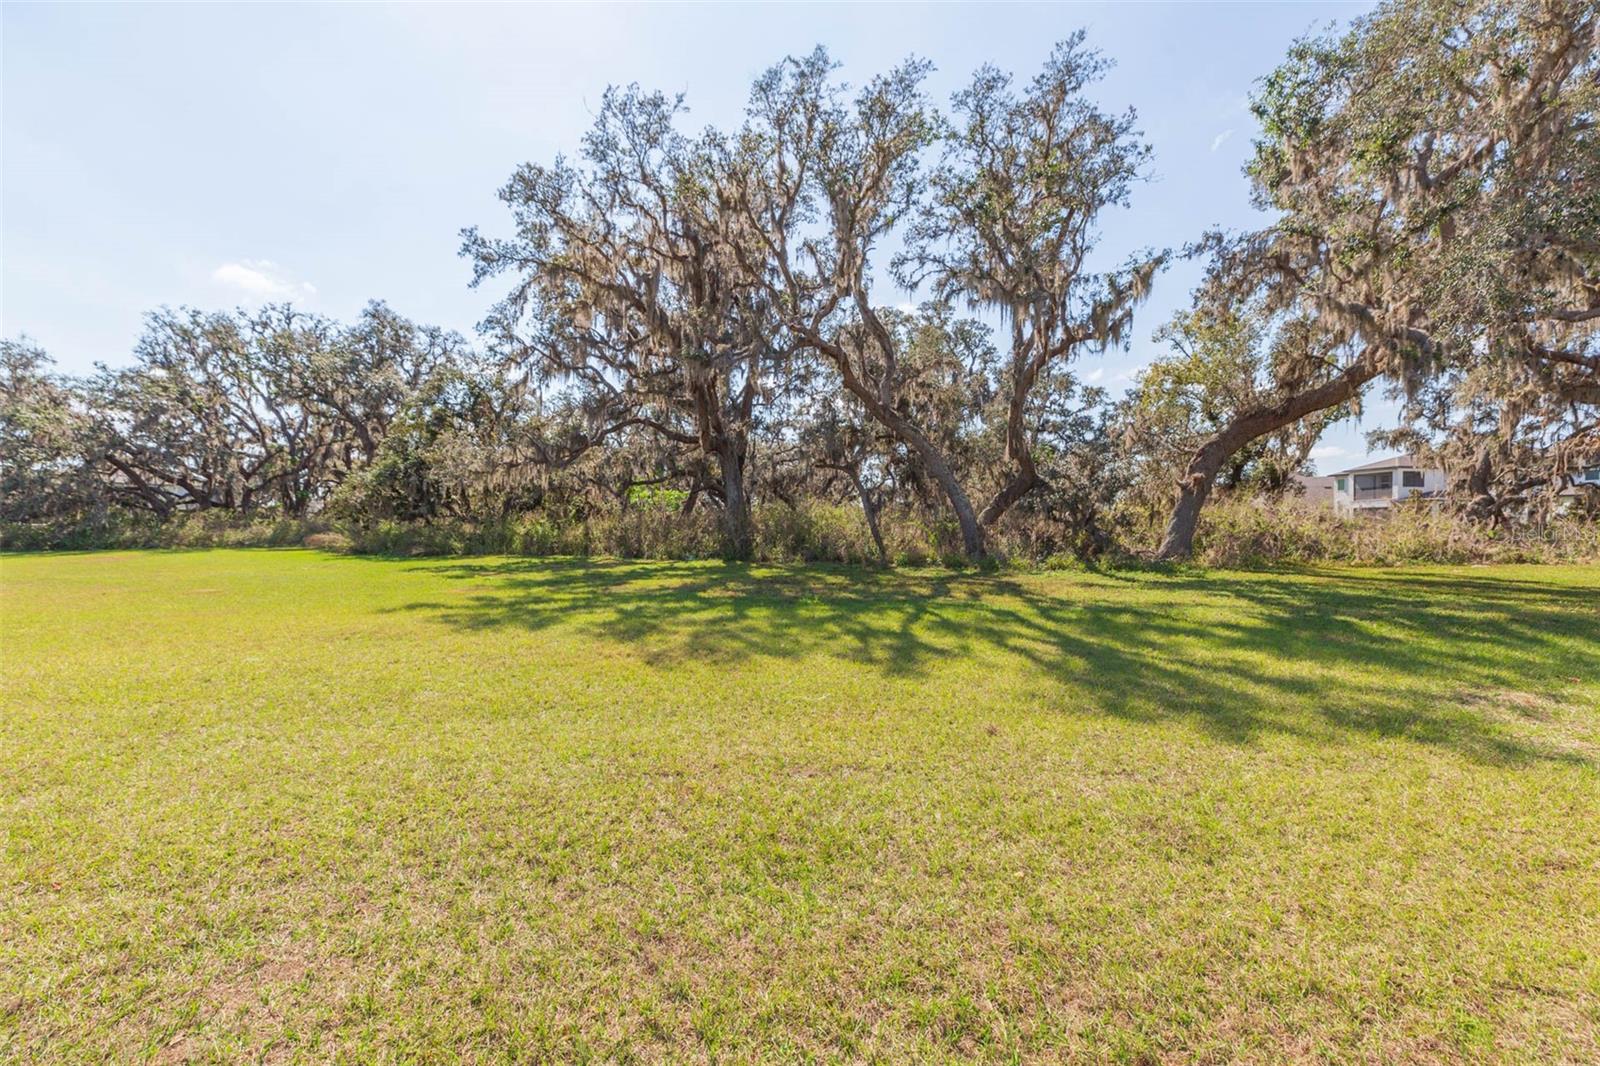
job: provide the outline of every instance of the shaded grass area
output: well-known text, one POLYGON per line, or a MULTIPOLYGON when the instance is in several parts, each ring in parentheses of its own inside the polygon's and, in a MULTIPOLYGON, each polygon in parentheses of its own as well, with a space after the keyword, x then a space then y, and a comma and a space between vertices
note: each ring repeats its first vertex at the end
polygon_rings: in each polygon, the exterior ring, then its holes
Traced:
POLYGON ((0 562, 3 652, 0 908, 0 1059, 396 1059, 1250 1061, 1594 1061, 1600 1043, 1600 569, 1515 567, 1245 574, 1086 573, 1026 575, 591 561, 361 559, 288 551, 9 557, 0 562))

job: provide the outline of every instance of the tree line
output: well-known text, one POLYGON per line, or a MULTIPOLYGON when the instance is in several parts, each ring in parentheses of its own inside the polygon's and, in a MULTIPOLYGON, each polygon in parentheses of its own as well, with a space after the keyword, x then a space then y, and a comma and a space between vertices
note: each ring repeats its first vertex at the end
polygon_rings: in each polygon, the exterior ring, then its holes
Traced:
POLYGON ((569 520, 664 490, 679 510, 714 512, 729 555, 750 555, 756 506, 820 499, 858 505, 882 555, 885 510, 911 511, 948 525, 968 558, 988 555, 999 528, 1023 525, 1047 549, 1093 554, 1130 539, 1130 516, 1158 516, 1159 536, 1142 547, 1165 559, 1187 555, 1205 502, 1216 489, 1288 492, 1323 429, 1356 411, 1374 383, 1402 397, 1404 421, 1381 442, 1422 452, 1450 472, 1449 504, 1484 522, 1514 523, 1548 510, 1582 467, 1600 460, 1600 13, 1580 0, 1388 2, 1344 31, 1301 39, 1251 97, 1261 132, 1246 177, 1269 223, 1254 232, 1197 234, 1179 249, 1102 249, 1105 212, 1135 204, 1152 157, 1131 110, 1106 110, 1092 96, 1109 63, 1077 32, 1028 80, 985 66, 945 103, 928 93, 929 63, 914 59, 852 87, 823 48, 781 61, 755 80, 739 125, 687 131, 683 99, 632 87, 609 90, 574 157, 520 167, 501 191, 512 225, 503 235, 464 231, 475 283, 500 289, 476 345, 373 304, 351 325, 281 306, 229 314, 163 310, 151 315, 130 366, 67 379, 26 339, 0 347, 1 521, 71 528, 128 512, 160 519, 201 511, 300 518, 333 510, 354 520, 494 522, 534 510, 569 520), (1074 369, 1082 357, 1126 344, 1140 306, 1176 255, 1203 258, 1206 276, 1187 307, 1156 333, 1167 348, 1123 398, 1089 385, 1074 369))

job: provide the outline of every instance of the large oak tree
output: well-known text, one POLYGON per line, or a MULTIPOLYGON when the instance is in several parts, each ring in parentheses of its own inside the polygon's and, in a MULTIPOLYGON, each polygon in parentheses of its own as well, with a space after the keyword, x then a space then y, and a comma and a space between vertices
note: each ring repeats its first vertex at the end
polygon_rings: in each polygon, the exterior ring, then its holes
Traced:
MULTIPOLYGON (((1183 477, 1160 555, 1170 558, 1188 553, 1200 504, 1222 455, 1295 420, 1350 400, 1369 381, 1381 376, 1413 394, 1450 372, 1487 399, 1563 410, 1600 403, 1600 153, 1596 126, 1600 92, 1600 12, 1584 0, 1412 0, 1384 4, 1342 35, 1308 38, 1263 82, 1252 107, 1263 125, 1250 172, 1259 204, 1280 216, 1270 228, 1229 245, 1203 296, 1227 302, 1261 298, 1275 310, 1299 309, 1344 351, 1343 362, 1240 418, 1197 449, 1183 477)), ((1490 432, 1482 441, 1486 458, 1500 447, 1490 432)), ((1550 453, 1569 463, 1570 449, 1550 453)))

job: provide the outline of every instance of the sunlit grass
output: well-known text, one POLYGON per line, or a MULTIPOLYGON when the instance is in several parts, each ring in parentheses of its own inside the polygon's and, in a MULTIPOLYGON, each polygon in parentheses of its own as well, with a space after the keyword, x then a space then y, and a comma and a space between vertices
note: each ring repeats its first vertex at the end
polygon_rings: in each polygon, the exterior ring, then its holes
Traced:
POLYGON ((1600 569, 1528 568, 1251 574, 960 575, 700 564, 358 559, 288 551, 6 557, 0 564, 4 690, 0 710, 0 1060, 720 1059, 1595 1061, 1600 1053, 1600 569))

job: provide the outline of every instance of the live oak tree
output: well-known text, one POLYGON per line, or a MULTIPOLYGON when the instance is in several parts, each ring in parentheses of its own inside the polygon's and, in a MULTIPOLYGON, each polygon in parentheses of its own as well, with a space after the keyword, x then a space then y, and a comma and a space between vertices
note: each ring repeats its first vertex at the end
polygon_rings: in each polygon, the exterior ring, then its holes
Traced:
POLYGON ((1199 516, 1221 474, 1225 484, 1236 484, 1250 467, 1269 463, 1279 481, 1303 464, 1325 427, 1353 412, 1365 386, 1382 373, 1379 349, 1359 334, 1341 333, 1304 309, 1294 288, 1259 274, 1256 237, 1220 248, 1190 313, 1182 314, 1159 335, 1174 345, 1174 354, 1153 363, 1123 405, 1125 445, 1140 459, 1165 470, 1183 470, 1157 557, 1179 559, 1190 552, 1199 516))
POLYGON ((164 516, 179 511, 215 509, 252 512, 274 504, 292 515, 303 514, 310 501, 323 445, 306 409, 286 398, 278 387, 283 367, 266 356, 306 342, 305 336, 289 339, 297 328, 290 309, 268 309, 252 320, 221 313, 166 309, 151 315, 135 351, 135 365, 121 370, 103 370, 95 384, 97 407, 108 443, 104 461, 112 468, 111 492, 126 504, 164 516))
MULTIPOLYGON (((1600 147, 1595 126, 1600 87, 1600 13, 1583 0, 1422 0, 1383 5, 1343 35, 1306 39, 1263 83, 1252 104, 1264 131, 1249 169, 1259 204, 1281 215, 1270 228, 1234 243, 1221 270, 1207 298, 1235 302, 1261 293, 1275 311, 1296 306, 1346 353, 1338 372, 1258 412, 1197 452, 1182 479, 1160 556, 1187 554, 1213 453, 1245 444, 1296 419, 1347 401, 1379 376, 1414 394, 1441 374, 1454 374, 1489 403, 1535 404, 1555 412, 1591 408, 1600 401, 1600 230, 1600 147)), ((1491 433, 1482 442, 1486 461, 1499 446, 1491 433)))
POLYGON ((1578 0, 1418 0, 1383 4, 1343 33, 1302 40, 1253 97, 1262 131, 1249 172, 1254 197, 1272 221, 1255 232, 1204 238, 1193 250, 1210 258, 1192 306, 1160 336, 1174 346, 1118 405, 1076 376, 1080 356, 1124 343, 1167 252, 1108 257, 1098 243, 1107 215, 1128 206, 1150 156, 1132 116, 1092 100, 1107 63, 1074 34, 1026 81, 985 66, 945 104, 929 97, 930 65, 913 59, 851 88, 823 49, 778 64, 756 80, 741 122, 686 134, 681 100, 632 88, 608 92, 575 157, 519 168, 502 191, 512 222, 503 237, 465 232, 476 280, 509 283, 483 324, 486 352, 374 304, 349 326, 285 306, 218 315, 183 309, 154 314, 129 366, 77 382, 54 373, 36 348, 11 341, 4 351, 4 520, 46 526, 135 510, 163 518, 196 511, 508 527, 525 513, 570 531, 596 517, 651 513, 698 537, 702 514, 714 515, 729 555, 752 554, 757 507, 801 531, 808 503, 859 506, 880 560, 909 525, 975 559, 1019 541, 1038 553, 1105 551, 1135 501, 1166 526, 1161 556, 1187 555, 1213 486, 1281 486, 1321 432, 1379 383, 1404 398, 1404 424, 1382 440, 1424 453, 1449 471, 1453 502, 1481 519, 1520 524, 1551 513, 1576 470, 1600 460, 1600 150, 1596 143, 1597 11, 1578 0))
POLYGON ((859 505, 881 565, 888 565, 889 557, 880 519, 893 476, 893 449, 884 447, 883 432, 876 422, 866 417, 857 404, 841 397, 803 422, 800 432, 800 443, 810 466, 820 475, 818 489, 824 495, 828 494, 830 474, 841 476, 859 505))
MULTIPOLYGON (((1123 402, 1119 421, 1124 446, 1150 480, 1160 484, 1163 506, 1167 501, 1171 470, 1180 468, 1206 443, 1248 411, 1270 405, 1276 392, 1292 380, 1288 364, 1296 360, 1328 361, 1331 353, 1315 350, 1322 340, 1313 323, 1299 317, 1276 323, 1251 308, 1201 307, 1180 312, 1154 337, 1172 350, 1146 367, 1123 402)), ((1247 486, 1268 491, 1280 491, 1306 462, 1310 451, 1329 425, 1352 412, 1350 406, 1338 404, 1249 441, 1222 458, 1209 484, 1232 490, 1247 486)))
POLYGON ((1132 109, 1115 115, 1103 111, 1085 96, 1110 63, 1085 46, 1082 30, 1054 48, 1041 73, 1019 92, 1009 74, 985 66, 953 101, 953 131, 910 231, 907 250, 896 260, 897 275, 908 284, 930 283, 937 299, 1000 313, 1009 336, 999 387, 1006 398, 1004 428, 1006 471, 977 518, 982 527, 991 527, 1019 500, 1042 484, 1035 453, 1038 443, 1029 413, 1042 375, 1059 372, 1081 352, 1122 344, 1130 333, 1135 307, 1147 297, 1154 276, 1168 258, 1165 252, 1136 254, 1119 270, 1099 273, 1088 268, 1103 212, 1125 206, 1151 150, 1139 138, 1132 109))
MULTIPOLYGON (((778 459, 768 494, 793 508, 806 498, 858 503, 881 559, 887 555, 878 515, 891 503, 942 528, 950 516, 948 495, 919 453, 869 413, 852 391, 841 387, 831 360, 806 351, 816 368, 780 422, 769 419, 765 428, 775 438, 764 453, 778 459)), ((894 347, 897 368, 896 413, 918 430, 927 446, 951 470, 978 477, 991 466, 984 413, 994 398, 995 352, 986 327, 972 320, 955 318, 946 307, 931 303, 915 310, 883 307, 876 312, 894 347)), ((872 342, 857 325, 842 325, 835 339, 870 374, 876 374, 872 342)))
POLYGON ((965 552, 971 558, 983 555, 983 536, 972 504, 952 462, 931 431, 915 417, 910 396, 918 385, 903 361, 902 341, 873 297, 873 251, 913 207, 925 187, 921 157, 938 135, 938 120, 921 91, 928 64, 912 61, 868 82, 852 99, 831 77, 834 64, 820 47, 806 58, 786 60, 763 75, 753 88, 747 123, 723 156, 736 204, 757 242, 742 248, 741 266, 752 283, 760 286, 791 336, 830 364, 840 384, 870 416, 915 455, 920 466, 940 488, 959 526, 965 552))
POLYGON ((435 326, 413 323, 380 302, 372 302, 352 325, 326 331, 324 343, 285 348, 281 355, 293 371, 286 381, 287 388, 318 415, 337 426, 334 434, 340 443, 340 459, 345 470, 371 460, 401 408, 440 372, 461 369, 475 358, 461 335, 435 326))
POLYGON ((764 287, 790 333, 831 362, 844 389, 914 456, 945 495, 969 558, 984 555, 986 532, 1019 500, 1041 485, 1031 411, 1041 377, 1058 371, 1081 350, 1121 343, 1164 255, 1140 255, 1121 270, 1103 274, 1086 269, 1102 211, 1125 202, 1148 152, 1134 134, 1132 113, 1106 115, 1084 97, 1106 64, 1083 46, 1081 33, 1056 48, 1039 76, 1020 92, 1001 71, 985 67, 953 101, 951 120, 937 113, 922 91, 929 65, 911 60, 853 94, 831 80, 832 64, 824 50, 778 65, 756 83, 747 124, 730 155, 737 201, 762 244, 747 246, 746 272, 764 287), (1004 397, 1004 464, 980 511, 952 458, 912 412, 908 394, 916 388, 903 347, 872 290, 885 266, 908 289, 928 283, 938 303, 997 312, 1007 320, 1009 350, 988 383, 1004 397), (886 265, 873 257, 903 227, 906 249, 886 265), (927 155, 940 144, 945 152, 934 162, 927 155))
POLYGON ((353 328, 279 304, 236 314, 164 309, 150 316, 129 368, 102 370, 90 384, 91 404, 102 446, 97 459, 108 468, 105 493, 125 506, 163 516, 190 511, 273 512, 292 517, 304 517, 354 471, 369 464, 399 407, 430 375, 460 359, 465 345, 458 336, 410 323, 380 304, 373 304, 353 328))
POLYGON ((71 528, 104 511, 107 503, 96 471, 101 442, 81 384, 56 373, 53 362, 41 347, 23 338, 0 341, 0 522, 22 525, 50 524, 71 528))
POLYGON ((361 526, 382 519, 425 522, 444 518, 466 522, 497 522, 544 505, 549 471, 557 465, 547 443, 556 433, 550 420, 541 416, 531 395, 511 381, 498 368, 481 366, 476 359, 464 358, 436 368, 405 393, 398 407, 385 421, 385 430, 370 461, 343 481, 329 503, 331 510, 361 526))
MULTIPOLYGON (((1039 481, 1007 511, 1009 525, 1040 557, 1069 554, 1085 559, 1100 556, 1113 546, 1116 526, 1123 523, 1113 504, 1129 487, 1129 466, 1114 427, 1115 410, 1105 389, 1084 384, 1066 365, 1044 369, 1031 390, 1025 417, 1039 481)), ((1002 392, 994 399, 984 438, 983 467, 995 471, 988 483, 1003 485, 1011 467, 1006 457, 1009 395, 1002 392)))
MULTIPOLYGON (((1576 488, 1585 491, 1576 475, 1600 457, 1600 405, 1553 400, 1535 381, 1524 379, 1520 388, 1510 389, 1493 364, 1450 368, 1407 396, 1400 428, 1368 435, 1373 444, 1414 452, 1446 472, 1447 482, 1442 505, 1476 519, 1501 526, 1544 521, 1568 505, 1564 492, 1576 488), (1482 375, 1496 378, 1486 384, 1482 375)), ((1600 502, 1600 493, 1587 488, 1588 503, 1600 502)))
POLYGON ((486 322, 499 353, 532 366, 541 380, 575 391, 589 416, 588 440, 595 445, 628 428, 646 429, 664 440, 699 453, 715 470, 714 493, 720 502, 728 551, 742 558, 752 550, 751 505, 747 475, 753 429, 760 405, 779 387, 787 344, 764 293, 738 266, 748 235, 729 204, 712 136, 693 141, 675 129, 682 101, 633 89, 607 92, 593 128, 584 140, 580 164, 524 165, 500 194, 514 215, 515 235, 500 240, 467 230, 463 251, 475 261, 475 284, 502 273, 514 277, 515 286, 486 322))

